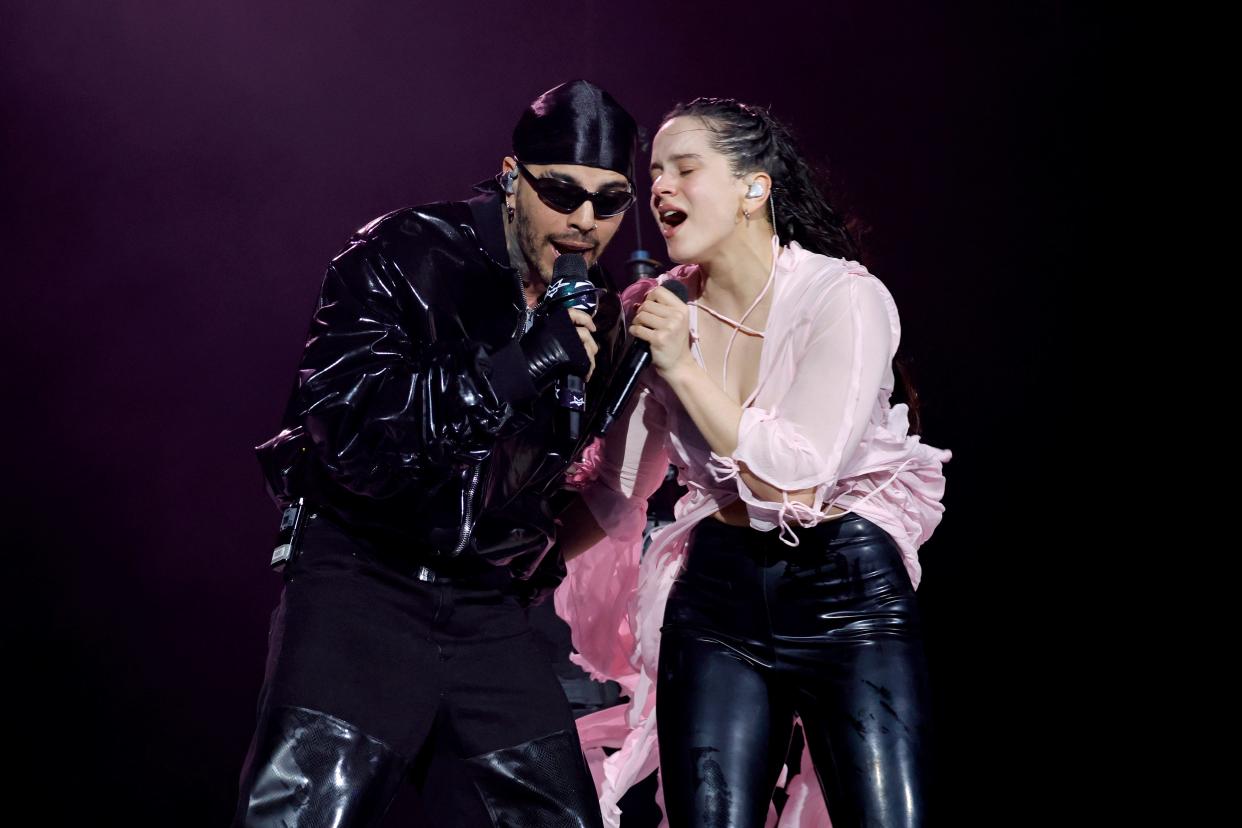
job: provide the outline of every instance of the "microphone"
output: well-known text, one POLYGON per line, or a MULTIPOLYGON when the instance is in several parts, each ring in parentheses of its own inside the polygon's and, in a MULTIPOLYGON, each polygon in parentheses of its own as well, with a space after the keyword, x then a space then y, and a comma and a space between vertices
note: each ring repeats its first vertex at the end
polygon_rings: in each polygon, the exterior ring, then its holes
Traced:
MULTIPOLYGON (((588 279, 586 262, 581 254, 568 253, 559 255, 554 263, 553 279, 539 305, 539 312, 547 313, 554 310, 576 308, 584 311, 593 316, 598 306, 599 288, 588 279)), ((555 391, 560 405, 567 410, 568 436, 571 441, 577 441, 581 430, 581 420, 585 407, 585 390, 583 378, 575 375, 570 375, 556 381, 555 391)))
MULTIPOLYGON (((635 339, 628 350, 607 392, 606 402, 602 418, 596 430, 596 435, 603 436, 611 425, 623 412, 636 386, 639 376, 649 363, 651 358, 649 342, 635 339)), ((687 301, 687 290, 681 282, 669 279, 662 285, 683 302, 687 301)))

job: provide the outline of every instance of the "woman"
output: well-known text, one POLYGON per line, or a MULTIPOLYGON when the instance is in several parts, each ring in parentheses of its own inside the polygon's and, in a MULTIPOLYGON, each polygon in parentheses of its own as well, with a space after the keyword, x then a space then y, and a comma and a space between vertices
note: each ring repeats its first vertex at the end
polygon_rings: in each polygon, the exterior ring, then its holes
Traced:
MULTIPOLYGON (((651 204, 677 267, 659 279, 636 282, 623 296, 634 337, 650 343, 653 365, 629 410, 588 460, 582 502, 564 516, 566 555, 599 545, 574 561, 556 605, 573 627, 581 663, 596 675, 621 681, 633 698, 624 720, 609 710, 580 722, 584 745, 622 747, 605 761, 595 754, 605 818, 616 824, 618 796, 655 766, 655 726, 665 810, 670 826, 763 826, 797 716, 834 825, 921 825, 924 815, 926 677, 914 590, 920 575, 916 550, 941 520, 942 464, 950 455, 908 434, 906 405, 889 406, 900 326, 891 295, 857 260, 851 236, 816 186, 786 130, 765 111, 726 99, 697 99, 667 115, 653 142, 651 204), (628 600, 648 496, 658 487, 670 457, 688 490, 676 508, 678 520, 655 537, 638 574, 636 600, 628 600), (674 280, 685 286, 688 304, 661 285, 674 280)), ((800 804, 781 817, 784 825, 811 812, 800 804)))

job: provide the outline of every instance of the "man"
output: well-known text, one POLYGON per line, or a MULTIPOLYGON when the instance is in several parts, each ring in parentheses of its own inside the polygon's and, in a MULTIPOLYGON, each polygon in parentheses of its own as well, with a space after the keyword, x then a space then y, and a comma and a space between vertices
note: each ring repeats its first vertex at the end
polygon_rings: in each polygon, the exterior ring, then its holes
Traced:
POLYGON ((565 571, 553 544, 555 497, 566 466, 587 439, 571 435, 554 386, 572 376, 586 377, 587 421, 601 398, 622 333, 615 295, 603 294, 596 317, 544 297, 559 255, 581 255, 602 287, 597 261, 633 201, 634 120, 605 91, 583 80, 549 89, 523 113, 497 180, 468 202, 430 204, 389 214, 360 229, 328 268, 281 433, 257 450, 273 493, 285 510, 294 556, 284 569, 286 585, 272 622, 258 725, 244 765, 236 826, 370 826, 378 823, 405 777, 425 784, 429 767, 447 755, 456 765, 452 825, 599 826, 599 810, 571 715, 547 658, 532 638, 524 606, 546 595, 565 571))

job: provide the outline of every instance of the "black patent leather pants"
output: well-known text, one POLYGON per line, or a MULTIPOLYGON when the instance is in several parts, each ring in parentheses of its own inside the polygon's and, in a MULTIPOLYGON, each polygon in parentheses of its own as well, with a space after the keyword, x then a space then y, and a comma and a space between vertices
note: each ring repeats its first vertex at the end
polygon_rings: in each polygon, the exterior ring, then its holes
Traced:
POLYGON ((865 518, 849 515, 797 532, 801 545, 789 548, 776 535, 706 519, 694 529, 685 566, 669 597, 662 635, 657 696, 661 773, 670 826, 761 827, 789 744, 795 715, 799 716, 834 828, 925 826, 928 725, 926 670, 916 598, 897 546, 887 534, 865 518))

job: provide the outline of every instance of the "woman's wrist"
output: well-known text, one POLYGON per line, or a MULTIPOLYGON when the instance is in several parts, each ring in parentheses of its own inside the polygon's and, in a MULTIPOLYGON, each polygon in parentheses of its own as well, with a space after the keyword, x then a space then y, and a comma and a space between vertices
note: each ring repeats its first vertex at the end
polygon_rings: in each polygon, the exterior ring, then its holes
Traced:
POLYGON ((700 366, 687 354, 670 368, 658 371, 667 384, 675 391, 686 387, 695 381, 698 375, 702 373, 700 366))

